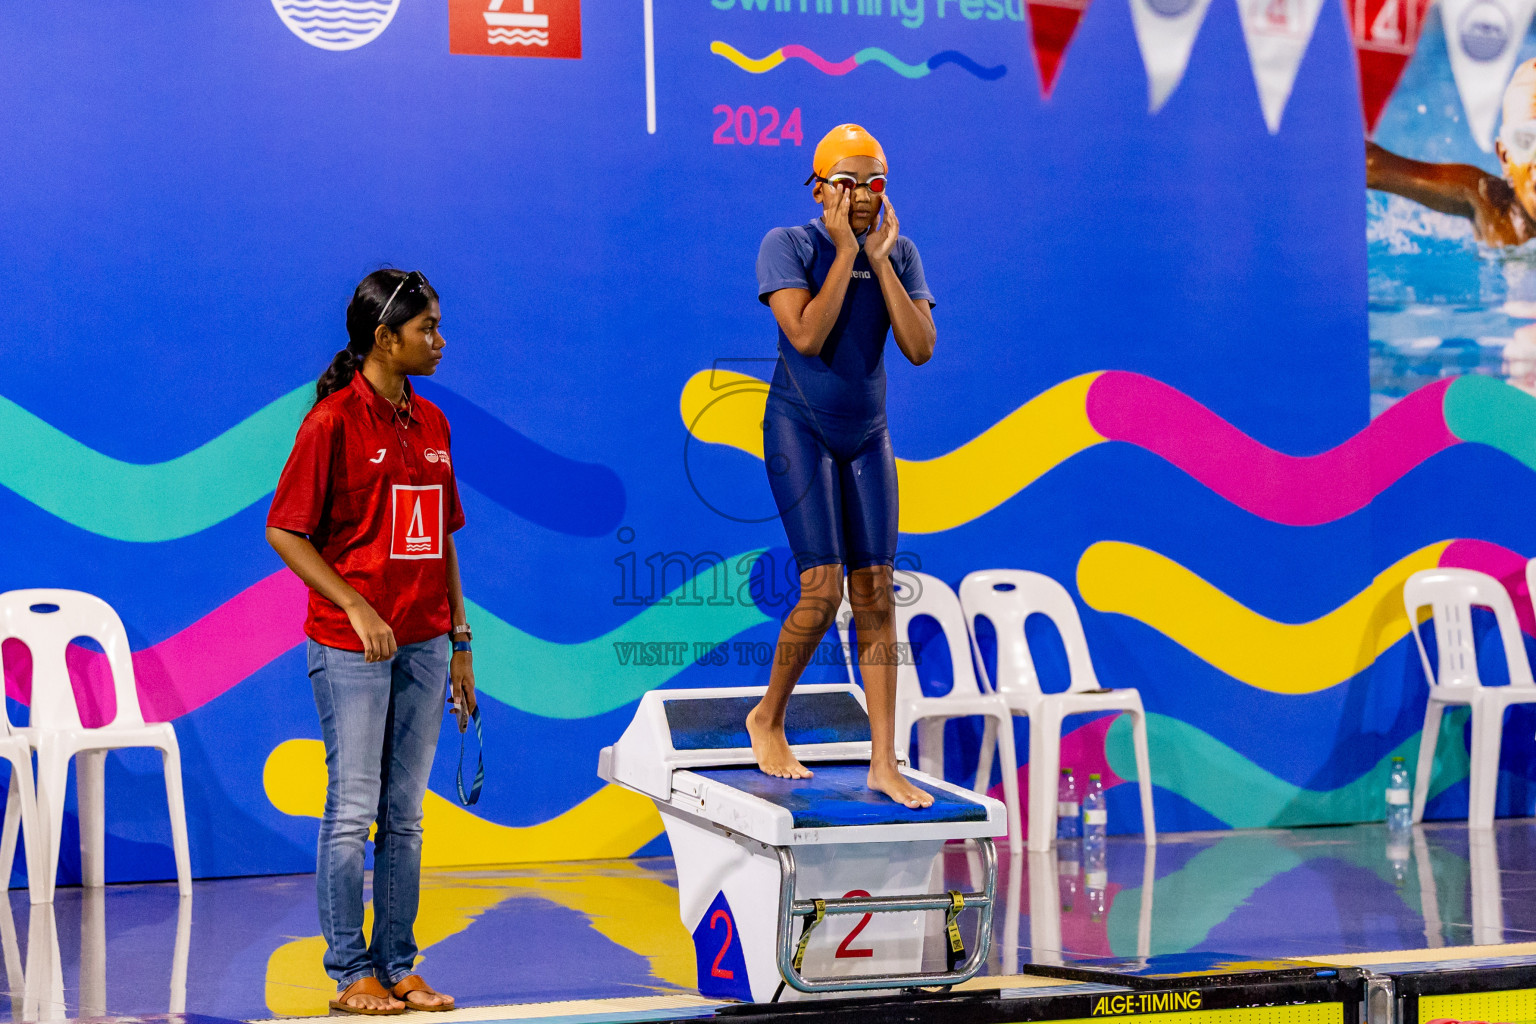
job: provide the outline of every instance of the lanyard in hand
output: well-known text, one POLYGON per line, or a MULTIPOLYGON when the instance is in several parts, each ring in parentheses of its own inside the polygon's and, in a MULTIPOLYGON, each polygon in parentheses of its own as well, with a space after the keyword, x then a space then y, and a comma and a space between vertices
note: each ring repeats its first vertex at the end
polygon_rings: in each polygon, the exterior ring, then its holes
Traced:
POLYGON ((477 706, 470 714, 477 740, 477 762, 471 787, 466 795, 464 783, 464 764, 466 733, 461 731, 461 747, 456 780, 459 801, 466 807, 476 803, 480 795, 485 777, 483 757, 483 736, 481 715, 477 706))

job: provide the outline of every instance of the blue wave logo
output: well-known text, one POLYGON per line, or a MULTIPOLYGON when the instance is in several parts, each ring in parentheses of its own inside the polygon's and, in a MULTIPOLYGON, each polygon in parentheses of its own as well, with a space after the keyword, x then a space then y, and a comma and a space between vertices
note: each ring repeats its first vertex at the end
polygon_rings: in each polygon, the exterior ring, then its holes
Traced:
POLYGON ((356 49, 374 40, 388 27, 398 8, 399 0, 272 0, 275 9, 285 25, 298 37, 318 48, 337 51, 356 49))

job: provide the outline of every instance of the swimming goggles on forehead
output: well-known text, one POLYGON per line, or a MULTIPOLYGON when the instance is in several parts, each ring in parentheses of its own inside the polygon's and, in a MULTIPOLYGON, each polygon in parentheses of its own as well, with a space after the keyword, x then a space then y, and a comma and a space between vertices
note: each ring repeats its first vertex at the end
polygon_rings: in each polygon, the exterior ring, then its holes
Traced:
POLYGON ((886 175, 882 174, 871 175, 866 181, 859 181, 852 173, 840 173, 825 177, 814 175, 807 182, 814 181, 838 187, 849 192, 861 187, 868 188, 871 193, 879 195, 884 192, 886 185, 886 175))
POLYGON ((405 275, 390 296, 379 313, 379 323, 383 324, 392 305, 396 298, 405 289, 407 295, 418 292, 429 286, 426 278, 418 271, 412 271, 405 275))
POLYGON ((1536 119, 1520 122, 1502 124, 1499 134, 1499 139, 1503 144, 1506 160, 1510 165, 1523 165, 1531 163, 1536 156, 1536 119))

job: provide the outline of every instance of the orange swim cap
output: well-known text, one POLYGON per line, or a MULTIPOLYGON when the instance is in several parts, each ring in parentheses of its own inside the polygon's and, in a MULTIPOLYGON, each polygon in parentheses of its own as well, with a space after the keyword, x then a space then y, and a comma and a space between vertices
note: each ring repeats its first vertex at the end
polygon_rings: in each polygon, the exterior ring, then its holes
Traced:
POLYGON ((855 124, 843 124, 835 127, 824 136, 817 146, 813 158, 813 175, 811 181, 816 177, 825 177, 830 169, 843 159, 858 156, 865 156, 877 159, 885 170, 889 170, 884 152, 877 140, 864 128, 855 124))

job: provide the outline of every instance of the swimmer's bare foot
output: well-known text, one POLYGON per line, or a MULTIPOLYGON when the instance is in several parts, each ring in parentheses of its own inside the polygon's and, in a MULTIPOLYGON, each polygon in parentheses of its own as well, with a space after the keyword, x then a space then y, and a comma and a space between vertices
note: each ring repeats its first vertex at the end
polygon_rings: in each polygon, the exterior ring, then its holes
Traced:
POLYGON ((915 809, 931 806, 934 799, 932 795, 916 786, 900 773, 894 765, 879 765, 872 763, 868 776, 867 782, 870 789, 885 794, 896 802, 915 809))
POLYGON ((750 737, 754 757, 761 771, 769 775, 782 778, 802 779, 812 777, 812 772, 804 767, 793 754, 782 727, 776 727, 766 721, 760 704, 750 711, 746 720, 746 727, 750 737))

